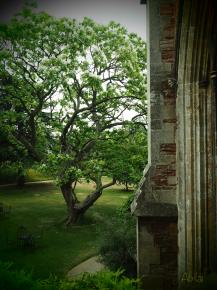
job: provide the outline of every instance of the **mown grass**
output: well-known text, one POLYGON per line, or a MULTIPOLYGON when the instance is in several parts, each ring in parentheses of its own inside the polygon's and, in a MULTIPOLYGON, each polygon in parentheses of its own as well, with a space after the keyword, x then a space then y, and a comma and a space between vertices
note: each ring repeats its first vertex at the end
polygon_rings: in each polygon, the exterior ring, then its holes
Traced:
MULTIPOLYGON (((105 190, 101 198, 89 210, 84 217, 80 220, 78 224, 66 229, 61 222, 65 216, 66 212, 65 203, 58 187, 51 182, 40 184, 27 184, 24 188, 19 189, 14 186, 0 187, 0 201, 12 207, 11 213, 6 217, 0 217, 0 260, 13 262, 16 268, 22 268, 32 271, 34 276, 38 278, 45 278, 51 273, 61 277, 65 275, 71 268, 86 259, 98 253, 100 234, 99 228, 103 226, 104 222, 112 216, 116 210, 128 197, 130 193, 124 192, 122 188, 118 186, 114 186, 105 190), (30 232, 37 234, 43 233, 35 249, 22 249, 16 246, 16 238, 17 228, 21 225, 26 226, 30 232)), ((78 185, 78 195, 80 199, 84 198, 87 193, 92 189, 93 184, 82 183, 78 185)))

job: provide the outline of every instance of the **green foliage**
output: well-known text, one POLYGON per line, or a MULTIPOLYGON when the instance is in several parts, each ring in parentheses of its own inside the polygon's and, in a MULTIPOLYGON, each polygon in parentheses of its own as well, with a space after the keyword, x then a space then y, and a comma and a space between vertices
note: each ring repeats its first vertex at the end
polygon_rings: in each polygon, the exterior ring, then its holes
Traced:
POLYGON ((15 179, 16 181, 17 175, 17 170, 15 168, 11 168, 5 167, 6 168, 0 167, 0 184, 5 184, 14 183, 15 179))
POLYGON ((65 289, 64 285, 67 285, 67 281, 65 280, 61 280, 56 277, 57 276, 51 275, 46 279, 40 280, 38 280, 38 282, 40 286, 40 290, 63 290, 65 289))
POLYGON ((105 289, 116 290, 139 290, 138 285, 138 280, 128 278, 123 276, 123 271, 117 270, 119 271, 113 272, 99 272, 93 275, 87 274, 85 274, 80 278, 72 282, 72 286, 68 285, 70 286, 67 288, 63 288, 63 290, 71 290, 92 289, 96 289, 101 290, 105 289))
MULTIPOLYGON (((5 162, 0 168, 0 184, 15 184, 19 175, 18 172, 19 167, 14 163, 8 166, 7 165, 5 162)), ((43 173, 36 169, 32 168, 28 168, 23 171, 24 177, 26 182, 30 182, 41 181, 52 179, 51 178, 46 172, 43 173)))
POLYGON ((90 158, 88 162, 85 162, 83 169, 83 174, 87 174, 86 175, 87 180, 91 179, 92 174, 93 175, 97 176, 97 174, 103 173, 103 175, 108 176, 115 179, 119 184, 124 184, 127 191, 130 184, 131 185, 137 185, 141 178, 142 172, 147 162, 147 132, 144 127, 128 124, 126 127, 122 128, 115 129, 110 132, 106 134, 108 136, 104 140, 96 145, 96 149, 90 154, 90 158))
POLYGON ((27 182, 33 182, 40 181, 51 180, 51 176, 49 176, 48 172, 42 173, 44 172, 39 171, 38 168, 33 168, 35 167, 31 168, 30 168, 26 170, 26 174, 25 177, 27 182))
POLYGON ((13 162, 7 161, 5 162, 0 162, 0 183, 2 184, 13 183, 11 184, 22 182, 22 179, 24 182, 25 176, 25 171, 21 162, 13 162))
POLYGON ((116 290, 139 290, 138 285, 138 280, 130 279, 123 276, 123 271, 111 272, 99 272, 95 274, 84 274, 82 277, 69 281, 65 279, 61 280, 57 279, 55 276, 51 276, 47 279, 43 280, 34 280, 30 274, 23 271, 16 271, 11 268, 11 264, 5 263, 0 262, 0 284, 1 290, 59 290, 75 290, 96 289, 101 290, 105 289, 116 290))
MULTIPOLYGON (((107 25, 101 25, 88 18, 79 23, 75 20, 65 18, 57 19, 45 13, 34 13, 31 6, 27 5, 9 24, 0 24, 0 86, 1 94, 0 105, 1 113, 0 117, 1 127, 0 134, 4 136, 4 144, 9 144, 11 149, 6 161, 18 161, 23 164, 23 169, 28 168, 34 162, 40 164, 42 168, 56 179, 61 186, 66 185, 70 189, 72 184, 76 186, 78 179, 83 178, 94 181, 99 195, 103 189, 101 176, 106 175, 125 183, 138 183, 140 173, 146 162, 146 152, 140 150, 145 147, 146 136, 141 133, 130 134, 131 138, 124 132, 137 127, 146 123, 146 45, 138 35, 128 33, 124 27, 112 21, 107 25), (135 111, 135 115, 127 120, 123 115, 135 111), (120 144, 117 139, 118 134, 122 137, 120 144)), ((86 209, 97 199, 87 197, 86 202, 78 204, 81 211, 86 209)), ((78 202, 74 192, 66 200, 78 202)), ((66 194, 71 194, 69 189, 66 194)))
POLYGON ((125 214, 129 214, 131 211, 131 205, 135 197, 134 194, 131 194, 123 204, 122 206, 118 208, 118 212, 117 210, 119 216, 123 218, 125 217, 125 214))
POLYGON ((103 153, 105 157, 106 162, 107 174, 115 177, 118 182, 125 185, 128 191, 128 185, 137 185, 141 178, 143 169, 144 169, 147 162, 148 153, 147 150, 147 132, 145 128, 138 125, 132 125, 126 128, 119 129, 112 133, 114 137, 107 142, 109 143, 103 146, 103 153))
MULTIPOLYGON (((101 290, 105 289, 114 290, 140 290, 140 284, 138 279, 131 279, 124 276, 123 270, 117 270, 116 272, 108 271, 104 271, 98 272, 94 274, 88 274, 86 273, 79 277, 72 280, 62 279, 61 280, 51 274, 49 277, 50 278, 37 280, 32 277, 31 273, 20 270, 14 270, 12 263, 4 263, 0 261, 0 289, 3 290, 69 290, 80 290, 95 289, 101 290)), ((180 290, 215 290, 217 286, 217 275, 214 273, 207 275, 202 283, 188 283, 180 287, 180 290)))
POLYGON ((67 166, 67 168, 65 168, 65 164, 70 163, 71 158, 69 155, 65 154, 57 154, 50 153, 47 157, 46 163, 42 164, 39 166, 39 170, 45 174, 46 174, 49 169, 49 174, 54 178, 56 179, 56 184, 61 185, 65 183, 69 180, 77 180, 77 181, 82 177, 82 173, 81 169, 80 169, 75 166, 67 166))
POLYGON ((8 263, 2 263, 0 260, 0 289, 3 290, 19 290, 23 289, 30 290, 40 290, 41 288, 38 283, 33 280, 31 274, 27 273, 23 271, 16 271, 11 269, 12 264, 8 263))
MULTIPOLYGON (((17 146, 15 150, 12 140, 11 141, 7 133, 8 132, 3 131, 2 127, 0 127, 0 166, 6 165, 7 166, 10 164, 14 166, 12 167, 16 167, 15 165, 21 159, 26 161, 26 151, 22 148, 18 146, 17 146)), ((2 114, 4 110, 0 107, 1 114, 2 114)))
POLYGON ((45 156, 47 150, 55 152, 60 150, 59 138, 64 129, 67 136, 67 141, 72 147, 67 146, 71 154, 75 153, 75 147, 79 148, 92 137, 96 137, 99 132, 96 127, 105 127, 104 131, 111 122, 117 119, 116 115, 120 113, 120 106, 126 109, 134 108, 145 99, 145 72, 146 66, 145 62, 146 56, 145 44, 138 36, 128 34, 126 30, 118 24, 112 22, 107 26, 100 25, 87 18, 81 23, 66 18, 56 19, 45 13, 34 14, 28 6, 8 24, 0 25, 0 45, 2 49, 0 57, 0 73, 2 96, 0 104, 2 109, 1 119, 2 123, 2 132, 6 134, 9 141, 27 149, 29 155, 34 159, 45 156), (125 86, 120 84, 126 82, 125 86))
POLYGON ((123 206, 119 208, 116 214, 110 220, 106 220, 103 229, 99 228, 102 233, 102 236, 100 248, 100 252, 101 258, 104 264, 108 266, 111 270, 115 271, 120 268, 123 269, 128 276, 136 276, 136 262, 135 258, 136 254, 136 227, 135 218, 130 214, 129 209, 132 196, 130 196, 123 206))

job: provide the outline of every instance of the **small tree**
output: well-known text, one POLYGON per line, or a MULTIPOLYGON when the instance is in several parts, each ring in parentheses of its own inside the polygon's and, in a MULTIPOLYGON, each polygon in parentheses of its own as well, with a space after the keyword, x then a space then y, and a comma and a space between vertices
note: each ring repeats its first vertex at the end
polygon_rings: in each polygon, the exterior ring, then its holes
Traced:
POLYGON ((130 122, 136 123, 137 119, 126 121, 123 117, 124 112, 131 110, 137 110, 145 107, 146 81, 146 45, 136 34, 128 34, 125 28, 113 22, 106 26, 100 25, 91 20, 86 18, 81 23, 68 19, 56 19, 44 13, 35 14, 27 8, 7 25, 1 25, 0 42, 0 75, 1 81, 0 88, 2 95, 1 103, 5 102, 9 104, 8 109, 4 111, 0 118, 3 129, 11 142, 25 149, 32 160, 39 163, 57 179, 67 206, 68 211, 67 224, 74 223, 98 198, 102 194, 103 190, 116 182, 115 175, 108 184, 102 184, 103 167, 98 163, 97 150, 101 144, 111 138, 113 128, 125 126, 130 122), (77 182, 81 177, 90 178, 95 184, 95 190, 86 197, 83 201, 79 202, 75 192, 77 182))

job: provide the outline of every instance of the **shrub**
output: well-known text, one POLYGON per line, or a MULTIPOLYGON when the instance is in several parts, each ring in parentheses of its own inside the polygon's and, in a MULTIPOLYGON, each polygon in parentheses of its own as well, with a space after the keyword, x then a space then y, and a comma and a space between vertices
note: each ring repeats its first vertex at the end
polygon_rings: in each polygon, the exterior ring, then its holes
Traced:
POLYGON ((8 263, 4 263, 0 262, 0 289, 3 290, 19 290, 23 289, 28 290, 37 290, 35 289, 40 290, 38 282, 33 281, 31 274, 27 273, 23 271, 13 271, 12 268, 12 264, 8 263))
POLYGON ((17 174, 17 170, 14 168, 4 167, 6 168, 0 167, 0 184, 14 183, 16 182, 17 174))
MULTIPOLYGON (((50 277, 46 279, 42 280, 39 280, 40 290, 61 290, 65 289, 65 290, 68 288, 64 288, 61 286, 68 285, 67 281, 65 280, 61 280, 56 277, 57 276, 50 275, 50 277)), ((70 289, 69 287, 68 289, 70 289)), ((37 290, 39 290, 38 288, 37 290)))
POLYGON ((126 202, 117 212, 116 216, 115 216, 109 220, 105 221, 103 229, 100 229, 102 238, 101 239, 100 251, 101 261, 111 270, 116 272, 119 268, 124 269, 127 276, 132 277, 136 277, 136 228, 135 217, 131 216, 129 208, 131 203, 132 197, 130 197, 126 202))
POLYGON ((92 289, 101 290, 105 289, 114 290, 139 290, 138 286, 139 282, 138 280, 134 279, 130 279, 126 277, 123 276, 123 271, 118 270, 120 271, 113 272, 105 271, 99 272, 93 275, 88 274, 84 274, 81 278, 77 279, 72 282, 72 288, 63 288, 63 290, 73 290, 92 289))
POLYGON ((0 184, 10 184, 24 185, 25 182, 31 182, 38 181, 49 180, 52 178, 48 175, 42 174, 40 171, 33 168, 26 169, 21 172, 21 174, 19 173, 18 168, 11 166, 12 167, 8 166, 2 167, 0 165, 0 184))
POLYGON ((100 290, 106 289, 113 290, 139 290, 139 281, 134 279, 130 279, 123 276, 123 271, 111 272, 107 271, 103 272, 99 272, 95 274, 85 274, 76 279, 71 281, 64 279, 60 280, 54 276, 50 276, 47 280, 34 280, 30 274, 23 271, 19 271, 13 270, 10 263, 0 263, 0 289, 3 290, 86 290, 84 289, 91 290, 91 289, 100 290))
POLYGON ((124 218, 125 216, 125 214, 129 214, 131 212, 131 208, 130 208, 132 203, 134 199, 134 194, 131 194, 123 205, 119 208, 117 212, 120 217, 124 218))
POLYGON ((26 170, 26 179, 28 182, 41 181, 47 180, 51 180, 51 177, 47 174, 45 174, 36 169, 32 168, 30 168, 26 170))

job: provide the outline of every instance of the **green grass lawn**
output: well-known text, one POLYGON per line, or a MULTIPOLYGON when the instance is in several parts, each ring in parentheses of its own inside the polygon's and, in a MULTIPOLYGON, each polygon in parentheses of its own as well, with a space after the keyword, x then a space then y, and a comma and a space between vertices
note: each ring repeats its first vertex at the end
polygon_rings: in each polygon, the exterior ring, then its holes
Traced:
MULTIPOLYGON (((15 267, 19 269, 23 268, 32 271, 34 276, 40 278, 45 278, 51 273, 60 277, 64 275, 74 266, 86 259, 98 253, 100 233, 100 227, 102 227, 105 220, 110 218, 116 210, 128 197, 130 193, 124 192, 120 186, 114 186, 105 190, 101 198, 89 210, 78 224, 66 229, 61 222, 65 216, 66 212, 65 204, 59 189, 52 182, 41 184, 28 184, 23 189, 19 189, 14 186, 0 187, 0 201, 12 207, 11 213, 6 217, 0 217, 0 260, 13 262, 15 267), (16 246, 16 237, 17 229, 19 225, 24 225, 33 233, 38 234, 43 233, 35 249, 22 249, 16 246), (7 243, 7 236, 10 242, 11 243, 7 243)), ((78 195, 81 200, 88 193, 94 184, 87 184, 83 183, 78 185, 78 195)))

